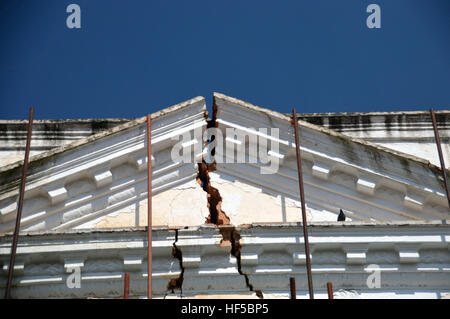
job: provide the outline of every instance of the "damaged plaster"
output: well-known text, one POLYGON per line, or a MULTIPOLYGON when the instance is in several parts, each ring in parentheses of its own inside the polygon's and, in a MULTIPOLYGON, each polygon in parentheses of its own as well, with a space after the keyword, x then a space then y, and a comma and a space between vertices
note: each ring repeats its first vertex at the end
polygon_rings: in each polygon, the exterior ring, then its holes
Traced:
POLYGON ((223 238, 219 246, 231 246, 230 254, 235 257, 237 261, 238 273, 245 278, 245 282, 247 287, 250 291, 255 293, 258 298, 262 299, 264 298, 263 294, 261 290, 255 290, 253 286, 250 282, 248 275, 242 271, 241 254, 241 250, 242 246, 240 241, 241 237, 239 233, 235 227, 220 227, 219 229, 221 234, 223 238))
POLYGON ((238 273, 245 278, 245 282, 247 287, 251 292, 255 292, 258 298, 264 298, 261 290, 254 290, 253 285, 250 283, 249 278, 242 270, 241 265, 241 250, 240 235, 234 226, 229 227, 230 219, 222 209, 223 200, 218 189, 211 186, 211 181, 209 172, 215 170, 215 163, 209 164, 203 161, 202 163, 198 163, 198 172, 197 181, 205 192, 207 192, 208 203, 208 207, 210 211, 210 214, 205 222, 207 224, 212 223, 219 227, 222 238, 219 246, 231 246, 230 254, 236 258, 238 273))
POLYGON ((182 288, 184 277, 184 272, 185 270, 183 265, 183 261, 182 254, 181 250, 176 244, 178 240, 178 229, 175 229, 175 240, 173 244, 172 253, 173 258, 177 259, 179 261, 179 265, 181 270, 179 277, 171 279, 168 284, 167 286, 167 290, 172 292, 170 293, 175 293, 175 289, 179 289, 180 291, 180 296, 183 293, 182 288))
POLYGON ((210 170, 214 169, 214 166, 203 161, 202 163, 198 163, 198 170, 197 181, 203 190, 207 193, 207 197, 209 213, 205 223, 209 224, 209 223, 217 225, 225 225, 230 224, 230 219, 222 209, 222 198, 217 188, 211 186, 209 174, 210 170))
MULTIPOLYGON (((273 296, 278 291, 288 297, 286 276, 288 272, 303 278, 304 262, 299 229, 301 218, 295 167, 287 120, 279 115, 254 108, 239 108, 241 103, 221 105, 222 118, 207 120, 203 117, 202 100, 197 98, 179 115, 168 113, 176 119, 162 120, 152 139, 153 187, 152 206, 153 227, 169 229, 154 247, 154 277, 159 297, 180 291, 183 296, 214 296, 255 294, 260 298, 273 296), (280 152, 284 159, 279 172, 271 176, 257 176, 258 166, 249 164, 224 165, 204 162, 183 164, 169 162, 169 151, 173 145, 170 137, 181 128, 190 133, 194 117, 198 126, 217 127, 221 120, 221 130, 232 124, 249 128, 254 122, 264 125, 255 110, 265 116, 272 126, 284 127, 280 152), (267 224, 293 223, 288 227, 267 224)), ((327 131, 300 123, 307 142, 302 147, 305 157, 305 191, 307 195, 307 221, 313 229, 312 237, 314 271, 329 276, 337 286, 352 285, 362 291, 358 283, 365 272, 352 273, 352 281, 338 272, 365 258, 371 262, 388 262, 405 273, 391 275, 397 279, 396 288, 408 281, 400 277, 411 275, 412 294, 425 283, 434 289, 438 283, 446 282, 448 259, 447 235, 437 234, 430 245, 430 237, 421 237, 422 228, 398 238, 398 226, 379 236, 376 222, 394 220, 418 220, 447 219, 447 207, 440 186, 434 182, 436 168, 432 165, 425 167, 425 162, 327 131), (430 278, 414 287, 418 275, 411 272, 410 263, 418 261, 429 263, 418 265, 422 271, 429 271, 430 278), (341 206, 348 217, 345 223, 321 225, 322 234, 317 234, 316 221, 334 222, 341 206), (358 232, 352 232, 350 221, 370 221, 374 223, 358 232), (375 250, 367 242, 384 242, 389 235, 391 243, 375 250), (313 241, 320 236, 328 236, 322 241, 313 241), (438 259, 437 266, 430 261, 431 257, 438 259), (368 153, 372 161, 362 161, 368 153), (341 233, 348 230, 348 241, 341 233), (329 264, 334 265, 332 269, 321 267, 329 264), (417 247, 411 256, 411 246, 417 247), (358 257, 354 258, 354 250, 358 250, 358 257)), ((111 269, 98 271, 99 239, 107 235, 99 230, 147 226, 146 160, 143 118, 131 123, 35 158, 25 201, 23 231, 58 229, 69 232, 74 229, 93 231, 92 238, 87 235, 85 246, 92 250, 91 255, 85 254, 85 247, 77 247, 79 239, 69 248, 66 240, 50 252, 58 257, 63 251, 70 255, 75 251, 86 258, 86 269, 95 277, 105 281, 96 285, 108 292, 111 280, 116 280, 115 287, 121 288, 121 274, 110 274, 111 269), (101 150, 105 156, 91 155, 101 150)), ((105 242, 104 258, 121 273, 130 266, 128 256, 131 247, 135 247, 133 258, 140 280, 144 283, 141 269, 145 263, 144 236, 124 245, 119 237, 114 245, 115 252, 111 255, 105 242)), ((11 186, 4 184, 0 200, 0 234, 10 231, 16 207, 11 186)), ((20 164, 0 172, 7 182, 11 184, 20 164)), ((36 269, 32 278, 41 291, 48 289, 36 269)), ((23 292, 30 284, 29 278, 23 278, 23 292)), ((26 263, 25 274, 33 269, 26 263)), ((42 263, 38 272, 49 267, 42 263)), ((439 286, 438 293, 449 288, 439 286)), ((409 225, 403 229, 408 232, 413 226, 409 225)), ((29 254, 24 246, 22 254, 29 254)), ((41 263, 36 255, 35 263, 41 263)))

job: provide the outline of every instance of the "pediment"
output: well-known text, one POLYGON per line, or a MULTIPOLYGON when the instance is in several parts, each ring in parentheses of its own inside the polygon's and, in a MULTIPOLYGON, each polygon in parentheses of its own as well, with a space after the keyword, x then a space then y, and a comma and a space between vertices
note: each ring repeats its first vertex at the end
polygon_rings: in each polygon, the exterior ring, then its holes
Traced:
MULTIPOLYGON (((147 201, 147 185, 146 116, 64 146, 35 156, 30 159, 21 224, 21 231, 84 228, 132 227, 147 224, 146 214, 140 213, 147 201)), ((170 153, 180 134, 188 134, 194 130, 206 126, 206 106, 204 97, 198 97, 152 114, 152 149, 153 183, 152 192, 155 197, 166 191, 173 192, 179 186, 191 182, 197 175, 195 163, 172 162, 170 153)), ((0 233, 10 232, 14 229, 21 169, 21 162, 17 162, 0 169, 0 233)), ((194 155, 201 160, 202 153, 194 155)), ((193 139, 191 144, 202 143, 193 139)))
MULTIPOLYGON (((248 149, 254 140, 262 139, 278 145, 276 149, 268 148, 265 155, 270 159, 277 159, 279 164, 276 171, 270 174, 261 173, 266 164, 248 157, 241 163, 218 162, 210 166, 209 179, 211 184, 220 194, 220 210, 228 216, 232 225, 296 222, 301 220, 293 127, 288 116, 219 94, 214 93, 214 121, 207 121, 205 99, 200 97, 181 103, 152 115, 152 193, 153 225, 175 227, 196 226, 204 224, 211 212, 210 197, 200 183, 198 163, 208 158, 209 145, 195 134, 195 130, 204 130, 214 122, 223 135, 225 147, 216 151, 216 156, 230 157, 226 149, 233 145, 248 149), (189 162, 173 161, 171 151, 183 134, 192 140, 183 140, 183 147, 202 146, 189 162), (227 127, 248 135, 242 143, 235 143, 235 136, 227 136, 227 127), (259 128, 278 129, 279 135, 274 137, 259 128)), ((30 162, 21 227, 21 231, 136 227, 147 225, 146 118, 139 118, 60 148, 33 157, 30 162)), ((427 161, 361 140, 348 137, 334 131, 298 120, 308 221, 335 221, 342 208, 349 221, 435 220, 448 219, 449 211, 439 170, 427 161)), ((11 232, 14 226, 21 166, 19 161, 1 169, 0 204, 0 233, 11 232)))
MULTIPOLYGON (((446 199, 442 175, 437 167, 425 160, 356 138, 352 138, 326 128, 317 126, 303 121, 298 121, 306 204, 312 220, 321 221, 331 218, 335 220, 341 208, 351 220, 371 221, 448 219, 450 211, 446 199)), ((266 139, 276 142, 276 151, 267 147, 267 157, 279 160, 279 167, 274 174, 261 174, 261 167, 267 165, 260 162, 235 164, 221 163, 216 165, 216 173, 228 180, 236 179, 241 183, 252 185, 280 199, 284 197, 298 206, 299 196, 294 131, 290 117, 240 100, 215 93, 216 122, 219 129, 224 132, 229 128, 245 133, 247 144, 240 146, 248 148, 251 141, 266 139), (258 128, 277 128, 279 133, 276 138, 258 128)), ((229 144, 218 150, 224 152, 222 158, 229 158, 229 144)), ((223 189, 223 185, 216 188, 223 189)))

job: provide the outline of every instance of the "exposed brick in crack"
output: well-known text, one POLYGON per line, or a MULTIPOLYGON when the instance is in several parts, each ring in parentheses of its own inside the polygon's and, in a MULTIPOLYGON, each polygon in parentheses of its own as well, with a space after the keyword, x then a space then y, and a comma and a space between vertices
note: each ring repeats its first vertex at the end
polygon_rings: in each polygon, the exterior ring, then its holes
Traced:
POLYGON ((198 163, 198 170, 197 181, 201 186, 203 190, 207 193, 207 197, 208 207, 210 213, 208 217, 206 218, 205 223, 209 224, 222 225, 230 224, 230 218, 226 214, 221 208, 222 202, 222 198, 219 191, 215 188, 211 186, 209 172, 214 170, 214 163, 209 164, 202 160, 202 163, 198 163))
MULTIPOLYGON (((198 163, 198 172, 196 180, 207 194, 208 209, 210 213, 205 222, 206 224, 225 225, 230 225, 230 219, 221 208, 222 202, 222 198, 219 191, 211 185, 209 173, 215 170, 215 162, 211 163, 207 163, 203 158, 202 163, 198 163)), ((243 272, 241 266, 241 254, 240 235, 234 226, 225 226, 219 228, 222 237, 221 246, 231 246, 230 254, 234 256, 237 260, 238 272, 240 275, 244 276, 246 284, 250 291, 255 292, 258 297, 262 299, 264 294, 259 290, 254 290, 253 285, 250 283, 248 275, 243 272)), ((218 124, 216 121, 217 107, 214 96, 213 101, 213 117, 207 121, 207 128, 217 128, 218 124)), ((207 143, 214 141, 215 136, 213 135, 207 143)), ((215 148, 211 150, 211 155, 214 156, 215 152, 215 148)), ((182 272, 183 275, 184 270, 182 272)))
POLYGON ((184 269, 182 261, 182 254, 181 250, 176 244, 178 240, 178 229, 175 229, 175 240, 173 244, 172 252, 172 256, 177 259, 179 260, 179 264, 180 266, 181 272, 178 278, 174 278, 170 280, 167 286, 167 290, 173 292, 171 293, 175 293, 175 289, 179 289, 180 290, 180 294, 182 294, 182 288, 184 277, 184 269))
POLYGON ((221 227, 220 230, 222 237, 221 246, 226 246, 231 245, 231 249, 230 253, 237 259, 238 273, 243 276, 244 276, 246 284, 250 291, 255 292, 257 297, 262 299, 264 298, 263 294, 261 290, 255 290, 252 284, 250 283, 248 275, 242 271, 241 260, 241 252, 240 235, 235 227, 221 227))
MULTIPOLYGON (((215 162, 211 163, 207 163, 203 158, 202 162, 198 164, 198 174, 196 179, 202 188, 207 194, 208 207, 210 214, 206 219, 205 223, 209 224, 210 223, 217 225, 230 224, 230 220, 226 214, 221 208, 222 201, 222 197, 217 189, 211 186, 210 180, 209 173, 215 170, 215 162)), ((215 102, 215 97, 213 97, 213 111, 212 118, 207 120, 207 128, 217 128, 216 116, 217 110, 217 106, 215 102)), ((212 135, 209 140, 205 142, 205 147, 214 140, 216 136, 212 135)), ((216 155, 215 154, 215 148, 210 151, 212 156, 216 155)))

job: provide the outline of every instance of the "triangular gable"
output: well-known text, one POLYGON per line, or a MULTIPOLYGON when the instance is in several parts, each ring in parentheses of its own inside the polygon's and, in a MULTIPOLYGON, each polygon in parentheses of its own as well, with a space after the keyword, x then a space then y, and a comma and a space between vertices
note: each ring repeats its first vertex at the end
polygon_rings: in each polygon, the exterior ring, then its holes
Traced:
MULTIPOLYGON (((147 187, 146 118, 143 117, 122 125, 31 158, 29 165, 21 225, 21 231, 95 227, 98 223, 102 225, 135 226, 146 224, 146 213, 139 216, 130 216, 141 210, 147 199, 147 187), (126 217, 118 216, 123 220, 101 221, 105 216, 114 215, 126 211, 126 217)), ((205 98, 198 97, 152 114, 152 135, 153 195, 178 187, 195 179, 197 173, 195 163, 171 162, 170 152, 179 135, 185 133, 191 134, 192 130, 207 126, 205 98)), ((11 231, 14 227, 21 170, 21 161, 0 169, 0 178, 2 182, 0 189, 0 233, 11 231)), ((190 144, 202 143, 194 139, 190 144)), ((194 154, 201 160, 202 154, 194 154)))
MULTIPOLYGON (((209 176, 211 184, 220 194, 218 205, 234 225, 260 223, 301 222, 293 130, 289 117, 215 92, 214 97, 214 118, 208 125, 204 98, 199 97, 177 105, 152 115, 152 159, 153 225, 174 227, 197 226, 205 223, 211 208, 211 196, 197 178, 199 173, 197 163, 208 158, 203 148, 191 162, 173 161, 171 151, 183 133, 193 138, 182 143, 187 148, 204 143, 192 132, 215 124, 224 134, 224 139, 233 142, 234 136, 225 135, 226 127, 244 131, 248 136, 271 137, 261 133, 257 128, 278 128, 279 136, 271 139, 278 143, 279 149, 267 149, 267 157, 279 160, 279 169, 272 174, 261 174, 262 163, 220 163, 210 166, 209 176)), ((32 158, 28 175, 21 231, 59 229, 112 228, 145 226, 147 209, 146 132, 145 118, 140 118, 106 131, 32 158)), ((307 212, 309 221, 334 221, 342 208, 350 221, 427 220, 448 219, 448 212, 440 171, 426 161, 360 140, 347 137, 334 131, 299 121, 307 212)), ((4 182, 0 187, 0 233, 11 232, 14 226, 21 162, 0 169, 0 177, 4 182)), ((248 147, 250 138, 240 147, 248 147)))
MULTIPOLYGON (((334 131, 299 120, 300 139, 307 210, 312 220, 336 220, 341 208, 351 220, 371 221, 448 219, 450 211, 448 207, 441 173, 438 168, 427 161, 362 140, 348 137, 334 131)), ((219 93, 214 93, 215 120, 225 139, 232 140, 237 137, 226 135, 226 129, 230 128, 244 132, 247 136, 247 142, 238 147, 250 148, 248 142, 255 136, 271 139, 279 145, 277 151, 267 148, 269 158, 279 159, 280 166, 276 174, 261 174, 262 163, 217 163, 216 170, 213 174, 213 185, 220 190, 223 198, 223 210, 232 216, 240 216, 238 224, 251 222, 251 209, 258 211, 260 221, 271 222, 278 218, 283 222, 292 221, 292 215, 299 206, 299 195, 293 126, 290 117, 219 93), (270 128, 278 128, 279 136, 275 138, 270 136, 270 128), (238 188, 247 188, 241 193, 233 191, 232 183, 238 188), (264 210, 270 211, 278 217, 265 216, 264 210), (259 128, 268 128, 268 135, 263 134, 259 128)), ((231 144, 223 148, 224 153, 229 150, 231 144)), ((216 149, 219 156, 222 150, 216 149)))

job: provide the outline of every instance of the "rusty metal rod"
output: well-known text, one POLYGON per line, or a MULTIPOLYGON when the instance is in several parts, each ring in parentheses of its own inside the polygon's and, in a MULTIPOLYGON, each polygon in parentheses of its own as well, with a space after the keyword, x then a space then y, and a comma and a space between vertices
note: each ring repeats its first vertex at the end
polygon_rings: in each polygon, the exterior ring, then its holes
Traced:
POLYGON ((441 165, 441 168, 444 180, 445 188, 449 206, 449 210, 450 208, 450 197, 449 186, 446 171, 445 164, 442 152, 440 139, 436 121, 434 109, 432 108, 431 107, 430 112, 431 116, 433 125, 435 138, 439 156, 440 161, 441 165))
POLYGON ((148 179, 147 177, 148 199, 148 204, 147 202, 148 209, 147 220, 148 218, 147 239, 148 243, 147 252, 147 261, 148 267, 147 271, 148 275, 147 282, 147 295, 148 299, 152 299, 152 175, 151 152, 151 114, 147 114, 147 171, 148 179))
POLYGON ((5 292, 5 299, 9 299, 14 270, 16 252, 17 248, 21 217, 23 205, 25 188, 26 180, 27 169, 29 156, 31 139, 32 129, 32 125, 34 112, 34 108, 31 106, 29 113, 29 117, 27 137, 24 161, 22 169, 22 174, 20 187, 18 208, 17 211, 15 227, 11 249, 11 254, 9 267, 8 272, 7 284, 5 292))
POLYGON ((126 272, 124 278, 124 294, 123 298, 126 299, 130 298, 129 297, 129 292, 130 280, 130 276, 129 272, 126 272))
POLYGON ((295 279, 296 278, 292 277, 290 279, 290 285, 291 299, 296 299, 296 288, 295 279))
POLYGON ((313 286, 311 268, 310 254, 309 245, 307 225, 305 204, 305 200, 303 184, 302 170, 300 149, 298 127, 298 122, 295 107, 292 113, 293 118, 293 122, 295 134, 295 140, 297 160, 297 165, 299 185, 300 195, 301 199, 302 219, 303 230, 305 247, 306 260, 308 283, 310 299, 314 299, 313 286))
POLYGON ((328 300, 329 299, 333 299, 333 291, 332 284, 331 282, 327 282, 328 300))

